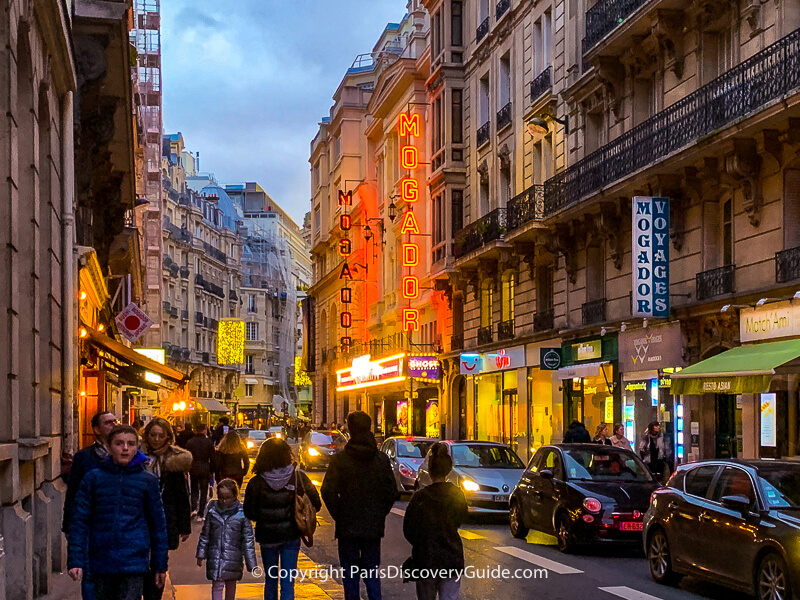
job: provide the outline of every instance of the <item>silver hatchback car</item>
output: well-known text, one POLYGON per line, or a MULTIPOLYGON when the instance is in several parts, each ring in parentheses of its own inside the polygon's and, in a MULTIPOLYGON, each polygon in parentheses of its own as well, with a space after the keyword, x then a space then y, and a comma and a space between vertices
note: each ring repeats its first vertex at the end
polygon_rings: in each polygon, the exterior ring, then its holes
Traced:
POLYGON ((438 440, 433 438, 413 437, 392 437, 383 442, 381 449, 390 459, 399 493, 405 493, 414 492, 417 472, 430 446, 438 440))

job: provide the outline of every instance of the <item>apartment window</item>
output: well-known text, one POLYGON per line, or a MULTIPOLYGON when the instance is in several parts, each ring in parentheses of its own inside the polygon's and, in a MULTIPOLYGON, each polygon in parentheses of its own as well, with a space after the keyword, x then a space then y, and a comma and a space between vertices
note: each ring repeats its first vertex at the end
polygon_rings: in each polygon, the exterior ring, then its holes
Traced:
POLYGON ((454 233, 463 228, 463 190, 453 190, 450 192, 451 202, 451 231, 454 233))
POLYGON ((321 227, 321 212, 319 207, 316 207, 314 211, 314 217, 315 229, 318 233, 321 227))
POLYGON ((254 359, 254 355, 245 355, 245 365, 246 369, 245 369, 247 374, 255 374, 254 359))
POLYGON ((492 313, 493 291, 493 282, 490 280, 486 280, 481 285, 480 319, 480 323, 481 327, 490 327, 492 324, 492 313))
POLYGON ((499 174, 500 194, 501 206, 506 206, 508 202, 512 197, 511 172, 511 166, 510 161, 501 164, 499 174))
POLYGON ((655 80, 653 76, 645 78, 638 78, 634 80, 634 104, 633 108, 634 126, 638 125, 651 117, 655 112, 655 80))
POLYGON ((488 178, 484 181, 481 181, 479 190, 480 198, 480 208, 481 212, 480 216, 486 215, 491 210, 489 188, 489 183, 488 178))
POLYGON ((602 127, 603 119, 602 114, 594 113, 587 113, 584 130, 584 142, 585 156, 596 150, 602 145, 602 127))
POLYGON ((500 60, 499 83, 499 103, 497 108, 498 110, 506 106, 511 100, 511 60, 510 53, 506 53, 500 60))
POLYGON ((334 163, 338 162, 341 155, 341 136, 336 136, 334 143, 334 155, 333 159, 334 163))
POLYGON ((451 45, 456 46, 463 46, 463 2, 460 0, 453 0, 450 4, 451 28, 451 45))
POLYGON ((433 16, 432 21, 432 38, 433 58, 438 57, 442 50, 442 32, 441 30, 442 26, 441 11, 437 11, 433 16))
POLYGON ((535 76, 544 71, 547 67, 551 66, 552 58, 552 17, 550 11, 547 11, 542 17, 534 23, 533 34, 533 56, 535 76))
POLYGON ((720 31, 703 33, 702 42, 702 84, 708 83, 731 68, 735 64, 734 55, 734 47, 731 28, 727 28, 720 31))
POLYGON ((459 144, 463 143, 463 101, 462 90, 458 89, 453 89, 451 92, 451 117, 452 143, 459 144))
POLYGON ((442 119, 442 97, 440 96, 433 101, 433 153, 435 154, 443 147, 443 137, 442 132, 443 128, 442 119))
POLYGON ((784 190, 783 195, 784 199, 783 208, 784 249, 789 249, 800 245, 800 170, 796 169, 789 169, 785 171, 784 180, 784 190))
POLYGON ((732 200, 729 199, 724 202, 722 209, 722 229, 721 233, 722 241, 722 261, 723 266, 728 266, 733 264, 733 227, 732 204, 732 200))
POLYGON ((258 323, 246 323, 246 341, 258 341, 258 323))
POLYGON ((480 0, 479 5, 479 15, 478 22, 479 24, 486 20, 489 16, 490 10, 490 0, 480 0))
POLYGON ((253 384, 245 384, 245 396, 247 397, 251 397, 254 395, 254 391, 255 385, 253 384))
POLYGON ((480 127, 490 120, 490 94, 489 77, 488 74, 479 80, 479 118, 480 127))
POLYGON ((514 271, 508 273, 503 277, 502 284, 502 321, 509 321, 514 319, 515 285, 516 277, 514 271))
POLYGON ((603 246, 589 246, 586 250, 586 258, 587 262, 586 269, 586 301, 589 302, 605 298, 605 251, 603 246))
POLYGON ((248 296, 248 311, 249 313, 253 313, 257 312, 257 300, 255 295, 251 294, 249 295, 248 296))
POLYGON ((554 304, 553 267, 548 265, 538 267, 536 272, 537 310, 543 312, 552 309, 554 304))
POLYGON ((435 245, 441 243, 444 239, 444 199, 442 195, 437 195, 432 199, 433 235, 433 244, 435 245))

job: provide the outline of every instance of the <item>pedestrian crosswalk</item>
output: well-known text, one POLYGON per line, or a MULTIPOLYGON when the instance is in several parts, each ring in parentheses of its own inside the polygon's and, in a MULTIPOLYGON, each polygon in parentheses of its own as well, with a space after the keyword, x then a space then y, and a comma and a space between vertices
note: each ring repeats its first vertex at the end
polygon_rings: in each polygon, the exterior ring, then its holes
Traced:
POLYGON ((579 574, 583 573, 583 571, 572 567, 549 559, 534 553, 512 546, 506 546, 493 548, 496 550, 523 560, 535 565, 553 572, 560 575, 579 574))
POLYGON ((661 600, 660 598, 641 592, 625 586, 618 586, 614 587, 599 587, 600 590, 627 600, 661 600))

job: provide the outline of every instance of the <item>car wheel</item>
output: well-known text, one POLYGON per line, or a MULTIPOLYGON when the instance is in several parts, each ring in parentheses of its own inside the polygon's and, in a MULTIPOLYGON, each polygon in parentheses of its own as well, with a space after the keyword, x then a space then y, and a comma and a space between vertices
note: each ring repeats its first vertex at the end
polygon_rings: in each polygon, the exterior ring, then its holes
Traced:
POLYGON ((511 503, 509 514, 509 523, 512 536, 518 539, 525 539, 529 533, 529 529, 524 526, 522 513, 522 509, 517 501, 511 503))
POLYGON ((773 552, 765 556, 762 560, 759 566, 756 579, 757 597, 760 600, 788 600, 793 597, 791 590, 787 565, 783 558, 778 554, 773 552))
POLYGON ((680 576, 672 570, 671 558, 671 554, 666 534, 662 529, 657 529, 650 535, 647 547, 647 558, 651 576, 656 583, 667 585, 671 585, 679 582, 680 576))
POLYGON ((572 524, 567 513, 562 513, 558 516, 556 530, 559 551, 566 553, 569 553, 574 551, 576 547, 573 531, 572 524))

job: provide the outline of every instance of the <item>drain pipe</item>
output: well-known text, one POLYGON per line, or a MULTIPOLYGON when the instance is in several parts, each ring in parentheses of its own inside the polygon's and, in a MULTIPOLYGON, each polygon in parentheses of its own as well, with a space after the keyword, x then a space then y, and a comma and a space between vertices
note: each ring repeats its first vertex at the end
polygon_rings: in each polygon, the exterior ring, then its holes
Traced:
POLYGON ((74 453, 77 449, 75 437, 73 411, 76 387, 78 383, 76 365, 77 334, 76 317, 77 310, 76 265, 74 250, 75 227, 74 202, 75 195, 74 158, 74 91, 67 91, 64 95, 61 118, 62 132, 62 166, 63 170, 62 185, 62 305, 63 316, 62 339, 62 408, 61 415, 62 453, 67 452, 74 453))

